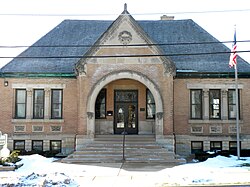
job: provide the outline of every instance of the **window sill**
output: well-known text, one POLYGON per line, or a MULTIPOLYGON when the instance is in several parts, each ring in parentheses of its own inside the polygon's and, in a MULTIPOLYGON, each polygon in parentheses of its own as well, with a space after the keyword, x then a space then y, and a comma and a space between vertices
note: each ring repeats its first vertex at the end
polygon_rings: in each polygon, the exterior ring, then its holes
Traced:
POLYGON ((146 121, 155 121, 155 119, 153 118, 146 118, 146 121))
POLYGON ((64 119, 12 119, 12 123, 30 123, 28 122, 37 123, 42 123, 46 122, 55 123, 63 123, 64 121, 64 119))
MULTIPOLYGON (((188 120, 188 123, 191 124, 211 124, 220 123, 231 124, 235 124, 236 122, 236 120, 217 120, 213 119, 209 120, 210 119, 203 120, 199 120, 201 119, 196 120, 192 119, 194 120, 188 120)), ((243 120, 239 120, 239 123, 243 123, 243 120)))

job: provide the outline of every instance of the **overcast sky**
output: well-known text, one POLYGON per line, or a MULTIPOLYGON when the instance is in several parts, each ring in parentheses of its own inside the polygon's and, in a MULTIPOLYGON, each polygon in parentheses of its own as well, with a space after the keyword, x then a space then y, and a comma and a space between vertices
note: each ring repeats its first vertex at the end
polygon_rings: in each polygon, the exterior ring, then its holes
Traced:
MULTIPOLYGON (((175 20, 184 19, 192 19, 216 38, 221 41, 233 41, 234 24, 237 29, 237 41, 250 40, 250 26, 249 22, 250 14, 250 0, 160 0, 153 0, 149 1, 143 0, 59 0, 0 0, 0 46, 16 46, 23 45, 27 46, 31 45, 65 19, 92 19, 115 20, 124 9, 124 3, 127 3, 128 10, 133 17, 137 20, 159 20, 161 15, 165 14, 175 16, 175 20)), ((7 56, 14 57, 24 50, 24 48, 6 48, 0 47, 0 57, 7 56)), ((238 50, 250 50, 250 42, 238 42, 238 50)), ((241 57, 250 62, 250 52, 246 53, 240 53, 241 57)), ((0 68, 12 59, 4 59, 0 58, 0 68)), ((231 43, 226 45, 230 47, 231 43)))

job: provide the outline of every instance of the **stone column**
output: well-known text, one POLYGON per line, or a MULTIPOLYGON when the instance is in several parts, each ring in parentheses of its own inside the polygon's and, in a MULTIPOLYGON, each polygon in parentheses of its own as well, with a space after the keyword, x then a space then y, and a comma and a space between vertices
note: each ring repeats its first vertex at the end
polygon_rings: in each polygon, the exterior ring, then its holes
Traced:
POLYGON ((228 106, 227 91, 228 90, 224 89, 222 91, 221 108, 222 113, 221 118, 222 120, 226 120, 228 116, 228 112, 227 114, 228 108, 227 110, 228 106))
POLYGON ((207 89, 203 89, 203 99, 204 97, 203 103, 204 101, 203 108, 203 119, 209 119, 209 90, 207 89))
POLYGON ((87 127, 88 131, 87 129, 87 134, 90 139, 93 139, 95 135, 95 116, 94 112, 87 112, 87 127))
POLYGON ((33 111, 32 108, 33 110, 32 97, 33 92, 32 88, 27 88, 26 90, 27 94, 27 98, 26 113, 26 119, 32 119, 33 116, 32 111, 33 111))
POLYGON ((157 112, 156 114, 155 127, 155 131, 156 137, 161 137, 162 139, 163 135, 163 130, 164 132, 163 125, 163 112, 157 112))
POLYGON ((45 91, 45 95, 44 108, 44 119, 49 119, 50 115, 49 117, 50 111, 50 90, 51 92, 50 88, 45 88, 44 93, 45 91))

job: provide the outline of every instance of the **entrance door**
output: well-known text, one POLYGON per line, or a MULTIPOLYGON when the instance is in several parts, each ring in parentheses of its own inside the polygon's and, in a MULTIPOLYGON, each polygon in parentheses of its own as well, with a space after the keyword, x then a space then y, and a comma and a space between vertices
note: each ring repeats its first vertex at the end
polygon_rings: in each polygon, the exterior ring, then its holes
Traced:
POLYGON ((138 132, 138 106, 137 108, 138 102, 137 95, 137 91, 122 91, 118 90, 120 91, 115 91, 115 111, 114 130, 115 134, 121 134, 125 131, 128 134, 137 134, 138 132))

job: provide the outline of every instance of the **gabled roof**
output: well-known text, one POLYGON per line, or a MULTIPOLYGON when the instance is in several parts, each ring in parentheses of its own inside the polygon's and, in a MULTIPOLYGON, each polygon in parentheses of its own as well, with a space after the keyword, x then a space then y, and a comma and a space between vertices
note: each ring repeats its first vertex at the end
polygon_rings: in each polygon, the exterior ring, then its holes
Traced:
MULTIPOLYGON (((60 74, 69 73, 73 74, 75 70, 75 64, 79 61, 80 57, 84 55, 97 40, 103 35, 113 22, 114 21, 94 20, 65 20, 44 36, 34 44, 2 68, 2 73, 22 73, 45 74, 60 74), (19 58, 21 57, 46 57, 44 58, 19 58), (57 58, 63 56, 67 58, 57 58)), ((189 19, 190 20, 181 20, 137 21, 137 22, 145 32, 155 43, 162 44, 170 44, 168 45, 160 45, 165 55, 167 55, 176 65, 177 72, 189 72, 210 73, 223 73, 234 72, 234 69, 228 67, 230 49, 216 39, 193 21, 189 19), (190 54, 204 53, 202 55, 192 55, 190 54), (210 53, 227 52, 227 53, 212 54, 210 53), (189 54, 191 55, 182 55, 184 54, 189 54)), ((246 73, 250 73, 250 64, 238 56, 238 72, 246 73)))
MULTIPOLYGON (((161 46, 166 55, 168 55, 174 62, 176 64, 177 70, 182 71, 188 70, 190 72, 229 72, 234 70, 229 68, 228 66, 230 54, 229 55, 230 49, 220 42, 197 24, 192 20, 188 20, 156 21, 145 21, 139 22, 145 31, 157 43, 164 43, 169 45, 165 45, 161 46), (196 55, 200 53, 203 55, 196 55), (191 54, 189 55, 182 55, 184 54, 191 54), (178 44, 176 45, 171 45, 172 44, 178 44)), ((241 58, 237 58, 239 71, 246 71, 250 72, 250 64, 249 64, 241 58)))
POLYGON ((52 57, 69 56, 82 56, 86 53, 89 48, 88 46, 93 44, 105 31, 109 27, 112 22, 110 21, 87 21, 69 20, 65 20, 44 36, 40 39, 34 44, 22 53, 12 60, 12 61, 2 68, 2 72, 19 73, 74 73, 74 66, 80 58, 53 58, 52 57), (50 57, 52 58, 20 58, 18 57, 50 57))
MULTIPOLYGON (((101 56, 96 54, 103 54, 103 56, 110 55, 110 59, 116 56, 119 58, 120 54, 131 56, 135 55, 142 56, 141 52, 136 51, 132 54, 127 54, 129 53, 124 51, 124 45, 129 46, 130 44, 132 49, 137 45, 141 45, 148 46, 148 51, 144 55, 149 55, 158 56, 161 61, 164 65, 164 73, 170 75, 175 75, 176 71, 175 65, 170 59, 163 55, 165 53, 161 50, 163 49, 157 45, 155 45, 155 41, 153 41, 138 23, 130 14, 126 9, 126 4, 125 8, 121 15, 111 24, 101 37, 99 37, 92 47, 85 53, 85 57, 91 56, 89 57, 101 56), (108 52, 106 51, 103 52, 102 49, 107 49, 107 45, 118 45, 108 52), (122 41, 121 36, 125 31, 127 38, 122 41), (120 42, 117 44, 117 40, 120 42), (130 37, 131 34, 131 40, 129 39, 130 37), (124 27, 126 30, 124 31, 124 27)), ((90 59, 82 58, 76 65, 76 69, 78 73, 83 73, 85 64, 90 59)), ((146 47, 141 47, 144 49, 146 47)))

